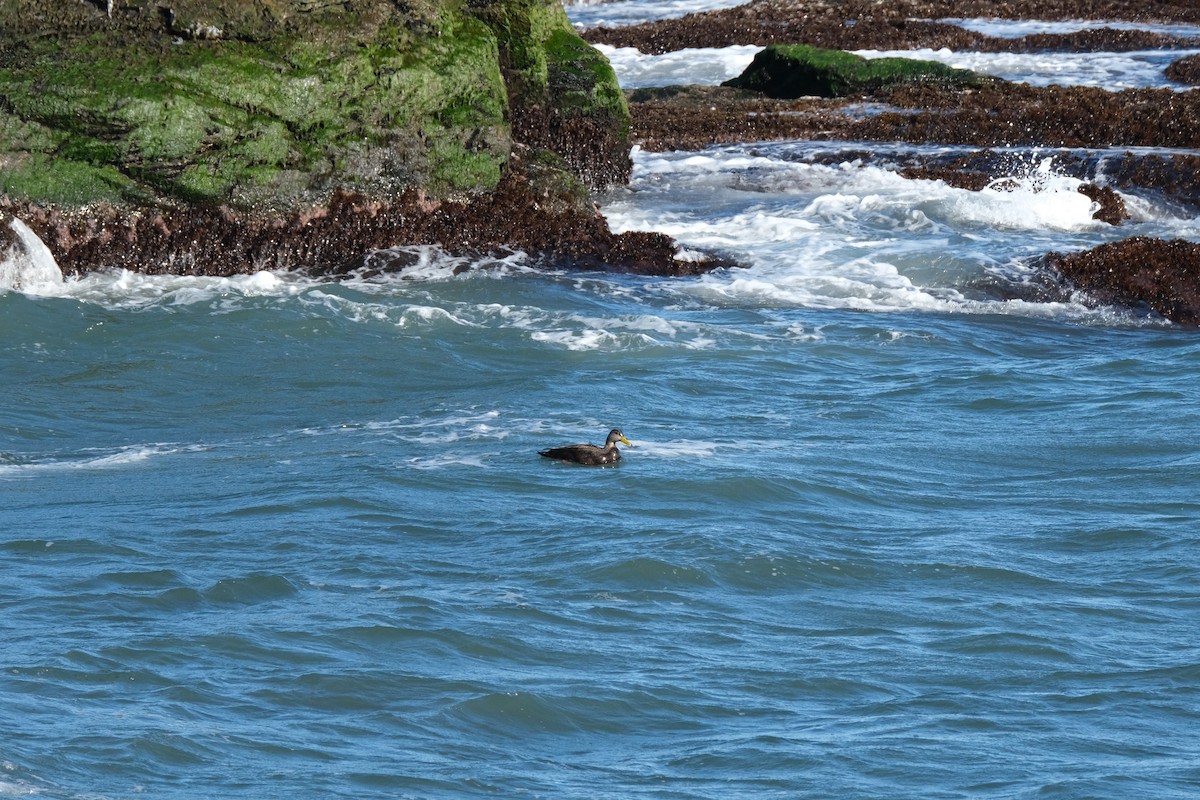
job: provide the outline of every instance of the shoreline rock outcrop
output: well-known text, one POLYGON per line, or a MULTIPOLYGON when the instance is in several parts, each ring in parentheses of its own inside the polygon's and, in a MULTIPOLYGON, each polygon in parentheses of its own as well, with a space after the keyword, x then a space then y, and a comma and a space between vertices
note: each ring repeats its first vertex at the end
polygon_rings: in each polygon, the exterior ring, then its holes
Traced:
POLYGON ((486 255, 525 250, 535 262, 548 266, 653 275, 696 275, 727 263, 715 258, 702 261, 678 259, 676 242, 664 234, 645 232, 612 233, 595 207, 579 205, 571 187, 554 187, 525 167, 508 170, 494 191, 455 198, 435 199, 416 188, 388 200, 339 190, 325 203, 284 214, 264 214, 225 206, 165 207, 134 211, 106 206, 66 211, 0 197, 0 220, 7 214, 19 218, 47 244, 65 276, 82 274, 100 268, 121 268, 149 274, 231 275, 278 269, 337 277, 365 268, 375 251, 410 245, 436 245, 452 253, 486 255))
MULTIPOLYGON (((1170 204, 1200 209, 1200 158, 1188 152, 1118 153, 1116 147, 1200 149, 1200 92, 1028 86, 992 80, 962 88, 929 81, 894 84, 871 80, 840 89, 847 97, 778 99, 729 87, 667 87, 622 93, 606 60, 584 40, 637 47, 647 53, 733 44, 799 44, 833 49, 945 47, 987 51, 1182 49, 1200 47, 1197 38, 1108 27, 1013 38, 991 37, 954 25, 949 18, 1086 19, 1200 23, 1200 6, 1177 0, 896 0, 753 0, 745 5, 626 28, 575 32, 557 0, 252 0, 240 4, 223 0, 9 0, 0 7, 0 222, 14 214, 46 241, 66 274, 119 266, 145 271, 229 274, 265 268, 304 268, 333 276, 364 267, 372 250, 419 243, 479 254, 519 248, 551 264, 655 274, 696 274, 724 263, 680 260, 672 240, 658 233, 612 234, 588 192, 628 180, 631 143, 650 150, 699 148, 720 143, 791 139, 972 145, 985 149, 951 163, 908 154, 896 168, 914 177, 937 177, 971 189, 987 184, 990 147, 1092 148, 1103 156, 1064 150, 1058 159, 1081 178, 1102 219, 1116 225, 1127 215, 1114 188, 1148 188, 1170 204)), ((1142 304, 1184 324, 1200 324, 1200 293, 1189 288, 1189 244, 1132 242, 1094 255, 1046 256, 1046 268, 1107 302, 1142 304)), ((1167 70, 1172 81, 1188 82, 1195 59, 1182 59, 1167 70)), ((0 250, 13 244, 0 230, 0 250)))
POLYGON ((608 60, 576 34, 558 0, 340 0, 331 3, 308 0, 176 0, 169 4, 127 0, 11 0, 0 6, 0 199, 46 241, 66 273, 121 265, 150 272, 174 268, 214 274, 254 270, 259 263, 281 268, 332 269, 357 256, 355 246, 387 247, 435 240, 449 248, 527 247, 534 256, 626 270, 674 272, 701 268, 693 262, 678 262, 664 237, 614 236, 591 202, 589 191, 627 182, 631 167, 629 110, 608 60), (299 219, 331 221, 315 228, 299 219))

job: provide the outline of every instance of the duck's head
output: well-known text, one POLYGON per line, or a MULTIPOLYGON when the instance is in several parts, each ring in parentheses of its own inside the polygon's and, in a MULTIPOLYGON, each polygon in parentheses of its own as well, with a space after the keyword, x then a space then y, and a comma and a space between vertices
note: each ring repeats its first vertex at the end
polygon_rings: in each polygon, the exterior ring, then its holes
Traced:
POLYGON ((620 429, 614 429, 609 432, 606 442, 606 446, 610 446, 617 442, 619 442, 632 447, 633 445, 624 435, 620 429))

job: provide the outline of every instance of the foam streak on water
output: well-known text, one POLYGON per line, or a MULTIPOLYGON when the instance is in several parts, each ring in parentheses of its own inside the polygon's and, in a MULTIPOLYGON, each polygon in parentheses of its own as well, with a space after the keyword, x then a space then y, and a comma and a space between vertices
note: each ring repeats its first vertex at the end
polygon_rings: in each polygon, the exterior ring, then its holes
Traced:
POLYGON ((570 19, 578 28, 611 27, 635 24, 654 19, 665 19, 682 17, 688 14, 733 7, 741 4, 740 0, 583 0, 579 2, 569 2, 564 4, 570 19))

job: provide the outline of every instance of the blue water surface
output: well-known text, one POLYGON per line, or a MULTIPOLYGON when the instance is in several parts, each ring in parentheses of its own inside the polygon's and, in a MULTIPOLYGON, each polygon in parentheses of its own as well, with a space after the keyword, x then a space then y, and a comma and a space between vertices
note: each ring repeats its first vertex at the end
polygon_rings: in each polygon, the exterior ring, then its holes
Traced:
POLYGON ((6 385, 0 456, 4 636, 0 640, 0 793, 52 797, 467 797, 1193 797, 1197 787, 1200 651, 1197 645, 1200 418, 1189 389, 1200 377, 1200 345, 1193 332, 1158 326, 1105 326, 1015 316, 687 307, 656 296, 638 279, 471 272, 457 277, 342 286, 301 283, 270 293, 172 293, 135 305, 0 295, 6 385), (616 424, 636 443, 618 468, 582 469, 537 458, 539 447, 602 436, 616 424))

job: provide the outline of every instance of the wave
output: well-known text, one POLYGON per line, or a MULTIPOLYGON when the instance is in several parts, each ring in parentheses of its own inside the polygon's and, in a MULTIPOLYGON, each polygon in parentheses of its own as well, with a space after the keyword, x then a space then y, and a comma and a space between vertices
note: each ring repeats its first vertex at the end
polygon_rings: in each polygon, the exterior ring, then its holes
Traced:
POLYGON ((52 292, 63 284, 62 272, 49 249, 33 231, 18 218, 14 217, 8 223, 15 236, 15 242, 0 262, 0 291, 16 290, 32 294, 52 292))
POLYGON ((665 292, 715 307, 770 308, 808 307, 882 311, 1017 314, 1125 324, 1149 321, 1134 313, 1092 308, 1040 274, 1028 263, 1047 252, 1079 249, 1136 234, 1175 238, 1195 228, 1196 220, 1177 217, 1149 203, 1133 204, 1136 217, 1118 228, 1092 218, 1099 205, 1078 190, 1084 182, 1057 169, 1054 157, 1030 151, 1012 153, 1008 168, 980 192, 957 188, 940 180, 910 179, 891 169, 852 158, 836 159, 851 146, 778 143, 743 147, 719 147, 700 152, 652 153, 636 152, 632 190, 612 193, 603 207, 614 230, 651 229, 666 232, 688 247, 722 251, 750 268, 719 271, 691 281, 660 285, 665 292))
POLYGON ((1065 34, 1101 28, 1150 32, 1179 37, 1200 37, 1200 26, 1193 25, 1147 22, 1132 22, 1112 20, 1027 20, 992 18, 943 18, 935 21, 961 26, 965 29, 991 36, 1005 38, 1017 38, 1034 34, 1065 34))
POLYGON ((679 85, 715 86, 741 74, 763 48, 757 45, 739 45, 721 48, 688 48, 659 55, 647 55, 635 48, 596 44, 596 48, 607 57, 617 74, 620 86, 625 89, 679 85))
POLYGON ((110 452, 94 454, 90 451, 74 456, 60 457, 30 456, 12 453, 0 453, 0 478, 22 478, 50 472, 104 470, 117 469, 144 462, 160 456, 202 450, 201 446, 147 445, 132 445, 110 452))
POLYGON ((692 13, 729 8, 742 4, 743 0, 615 0, 568 0, 564 5, 569 18, 577 28, 610 27, 636 24, 650 20, 679 18, 692 13))
POLYGON ((676 440, 660 442, 637 440, 635 444, 637 455, 673 459, 705 458, 713 455, 722 446, 714 442, 686 440, 676 440))
POLYGON ((860 50, 854 52, 866 58, 901 57, 940 62, 947 65, 1034 86, 1091 86, 1113 91, 1132 88, 1173 88, 1184 90, 1191 88, 1174 83, 1165 77, 1163 70, 1172 62, 1183 56, 1199 52, 1195 50, 1155 50, 1114 53, 1097 52, 1075 53, 1048 52, 1026 53, 989 53, 926 48, 915 50, 860 50))

